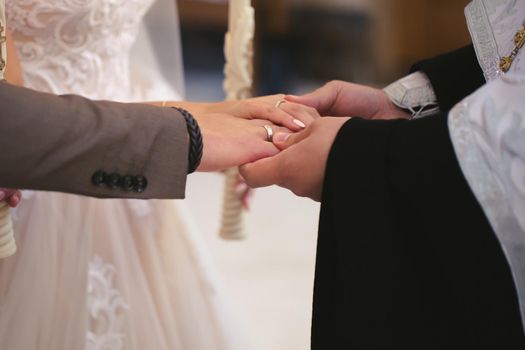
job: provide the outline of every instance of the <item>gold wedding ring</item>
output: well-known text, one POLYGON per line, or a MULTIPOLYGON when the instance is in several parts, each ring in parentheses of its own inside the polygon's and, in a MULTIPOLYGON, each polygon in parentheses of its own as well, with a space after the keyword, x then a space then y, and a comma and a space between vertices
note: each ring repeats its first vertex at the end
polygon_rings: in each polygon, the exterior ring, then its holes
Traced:
POLYGON ((271 126, 269 125, 263 125, 263 127, 265 130, 267 134, 267 141, 269 142, 273 142, 273 138, 274 132, 271 126))
POLYGON ((276 108, 280 108, 281 105, 287 102, 286 100, 282 99, 280 99, 275 105, 276 108))

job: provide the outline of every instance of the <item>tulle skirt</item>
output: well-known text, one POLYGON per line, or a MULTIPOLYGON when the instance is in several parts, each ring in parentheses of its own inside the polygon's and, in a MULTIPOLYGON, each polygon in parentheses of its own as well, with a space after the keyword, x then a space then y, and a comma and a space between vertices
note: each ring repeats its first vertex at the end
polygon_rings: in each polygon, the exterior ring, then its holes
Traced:
POLYGON ((188 350, 242 349, 240 336, 236 333, 220 292, 210 260, 183 203, 171 200, 161 201, 98 199, 65 194, 41 192, 26 192, 24 200, 13 214, 18 251, 14 256, 0 261, 0 349, 19 350, 123 349, 188 350))

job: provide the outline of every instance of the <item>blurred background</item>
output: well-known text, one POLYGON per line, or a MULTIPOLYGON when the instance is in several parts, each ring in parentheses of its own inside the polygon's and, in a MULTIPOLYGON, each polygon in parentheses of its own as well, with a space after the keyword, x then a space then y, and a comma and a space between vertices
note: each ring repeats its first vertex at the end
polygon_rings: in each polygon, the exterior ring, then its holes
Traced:
MULTIPOLYGON (((267 94, 286 91, 302 90, 306 87, 313 87, 332 79, 338 79, 380 85, 390 82, 405 74, 413 62, 461 46, 470 41, 465 23, 463 10, 468 1, 462 0, 252 0, 256 11, 256 94, 267 94)), ((187 82, 191 87, 195 77, 200 78, 202 74, 222 74, 223 57, 222 52, 224 33, 227 27, 228 0, 178 0, 182 29, 187 76, 187 82)), ((190 96, 199 93, 190 88, 190 96)))
MULTIPOLYGON (((255 73, 254 94, 259 95, 285 92, 299 94, 313 89, 332 79, 337 79, 368 84, 381 87, 406 74, 411 65, 421 59, 466 45, 469 41, 463 10, 467 0, 253 0, 256 12, 255 73)), ((238 330, 245 334, 250 349, 263 350, 308 349, 315 256, 315 250, 319 205, 307 199, 297 198, 287 191, 275 187, 258 190, 246 219, 247 239, 239 242, 222 241, 218 236, 223 179, 219 174, 196 174, 189 178, 187 200, 201 230, 204 242, 210 250, 225 292, 229 295, 231 310, 239 322, 238 330)), ((187 95, 188 100, 207 101, 221 100, 225 97, 222 88, 224 59, 223 54, 224 35, 227 27, 228 0, 178 0, 182 29, 187 95)))

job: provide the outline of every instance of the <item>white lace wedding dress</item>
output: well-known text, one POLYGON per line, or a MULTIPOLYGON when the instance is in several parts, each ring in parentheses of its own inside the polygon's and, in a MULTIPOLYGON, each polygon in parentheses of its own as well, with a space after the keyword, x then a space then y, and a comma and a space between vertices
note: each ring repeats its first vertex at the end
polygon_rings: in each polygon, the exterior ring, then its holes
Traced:
MULTIPOLYGON (((141 350, 193 350, 236 349, 239 344, 238 334, 231 331, 209 261, 182 203, 174 201, 104 200, 64 194, 40 192, 25 192, 23 201, 13 214, 18 250, 17 254, 11 258, 0 261, 0 349, 19 350, 131 349, 141 350)), ((58 94, 75 93, 94 99, 105 99, 125 101, 143 101, 164 99, 170 89, 166 83, 158 80, 136 84, 130 66, 130 51, 138 33, 142 18, 154 0, 6 0, 8 26, 12 32, 20 58, 26 87, 58 94)))

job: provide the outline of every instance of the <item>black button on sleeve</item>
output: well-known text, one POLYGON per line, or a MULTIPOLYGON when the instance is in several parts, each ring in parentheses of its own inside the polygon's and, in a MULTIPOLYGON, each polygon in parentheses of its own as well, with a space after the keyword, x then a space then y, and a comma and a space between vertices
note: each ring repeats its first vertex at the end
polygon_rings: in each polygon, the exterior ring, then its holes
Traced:
POLYGON ((91 179, 92 183, 97 186, 101 186, 101 185, 105 184, 106 179, 107 175, 104 171, 96 171, 93 175, 91 179))
POLYGON ((131 191, 134 189, 135 183, 135 177, 127 175, 122 178, 121 184, 121 188, 126 191, 131 191))
POLYGON ((120 187, 121 177, 120 175, 116 173, 111 173, 113 174, 108 175, 106 179, 106 185, 111 188, 114 189, 116 189, 120 187))
POLYGON ((135 178, 135 182, 133 190, 138 193, 140 193, 144 192, 147 187, 148 183, 146 178, 142 176, 138 176, 136 177, 135 178))

